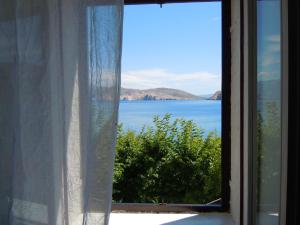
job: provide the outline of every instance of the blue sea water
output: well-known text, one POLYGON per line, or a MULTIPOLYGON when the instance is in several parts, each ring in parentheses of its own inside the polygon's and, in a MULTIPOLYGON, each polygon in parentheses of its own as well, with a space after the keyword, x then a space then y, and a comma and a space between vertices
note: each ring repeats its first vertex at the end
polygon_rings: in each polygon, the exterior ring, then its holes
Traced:
POLYGON ((122 123, 125 130, 130 129, 137 131, 140 131, 144 125, 153 125, 153 115, 163 116, 167 113, 170 113, 174 119, 177 118, 183 118, 188 120, 192 120, 199 126, 207 133, 210 131, 216 131, 219 136, 221 133, 221 101, 209 100, 197 100, 185 101, 177 100, 155 101, 139 101, 121 101, 119 108, 119 123, 122 123))

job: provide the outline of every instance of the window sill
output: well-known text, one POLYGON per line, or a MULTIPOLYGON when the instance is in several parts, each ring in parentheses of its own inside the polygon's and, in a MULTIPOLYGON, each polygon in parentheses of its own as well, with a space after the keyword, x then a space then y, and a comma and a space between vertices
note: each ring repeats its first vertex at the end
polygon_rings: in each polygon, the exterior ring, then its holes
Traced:
POLYGON ((147 225, 234 225, 230 214, 226 213, 212 213, 190 214, 163 213, 111 213, 110 217, 110 221, 109 225, 142 225, 140 224, 147 225))

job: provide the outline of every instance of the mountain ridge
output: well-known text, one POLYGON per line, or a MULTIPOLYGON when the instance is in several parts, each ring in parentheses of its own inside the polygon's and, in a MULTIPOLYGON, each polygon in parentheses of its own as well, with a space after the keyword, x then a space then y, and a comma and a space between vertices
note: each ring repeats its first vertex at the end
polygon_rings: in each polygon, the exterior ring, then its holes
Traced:
POLYGON ((221 100, 222 99, 222 95, 221 91, 217 91, 208 99, 213 100, 221 100))
POLYGON ((214 99, 212 98, 218 91, 213 95, 209 97, 198 96, 182 90, 170 88, 166 88, 162 87, 150 89, 139 89, 123 88, 122 86, 121 91, 121 95, 120 99, 123 100, 202 100, 206 99, 215 100, 220 100, 218 99, 214 99))

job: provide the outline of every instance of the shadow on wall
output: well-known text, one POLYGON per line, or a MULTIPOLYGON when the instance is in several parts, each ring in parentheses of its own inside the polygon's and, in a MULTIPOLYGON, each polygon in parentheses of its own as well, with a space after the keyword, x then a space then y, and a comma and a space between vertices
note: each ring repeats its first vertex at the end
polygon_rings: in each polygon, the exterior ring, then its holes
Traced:
POLYGON ((230 215, 226 214, 203 214, 194 216, 186 218, 185 218, 170 222, 161 224, 162 225, 233 225, 230 215))

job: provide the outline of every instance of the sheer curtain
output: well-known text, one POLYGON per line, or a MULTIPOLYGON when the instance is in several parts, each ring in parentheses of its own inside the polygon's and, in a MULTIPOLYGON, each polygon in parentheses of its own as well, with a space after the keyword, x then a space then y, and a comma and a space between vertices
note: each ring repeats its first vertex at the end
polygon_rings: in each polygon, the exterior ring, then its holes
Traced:
POLYGON ((112 179, 120 84, 120 69, 123 5, 121 0, 0 0, 0 225, 95 225, 107 224, 110 210, 112 187, 112 179))

